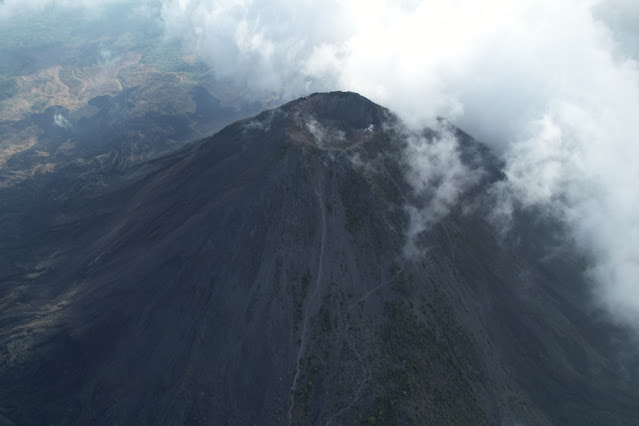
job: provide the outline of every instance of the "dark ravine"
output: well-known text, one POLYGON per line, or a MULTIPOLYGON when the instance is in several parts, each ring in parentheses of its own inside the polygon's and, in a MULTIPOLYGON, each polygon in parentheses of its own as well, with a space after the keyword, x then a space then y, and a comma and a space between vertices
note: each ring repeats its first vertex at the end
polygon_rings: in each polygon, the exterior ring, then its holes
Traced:
POLYGON ((474 424, 639 424, 639 368, 628 334, 597 316, 591 306, 582 258, 567 250, 552 258, 540 255, 558 229, 529 212, 518 212, 512 240, 502 238, 486 220, 490 184, 502 178, 499 165, 485 147, 457 129, 462 157, 469 167, 481 167, 487 171, 442 221, 418 236, 416 257, 404 256, 409 218, 404 207, 416 197, 404 176, 403 140, 398 120, 389 111, 354 93, 315 94, 228 126, 214 136, 162 158, 135 166, 100 193, 77 192, 29 219, 34 226, 13 236, 3 247, 0 296, 0 424, 474 424), (467 205, 477 206, 471 215, 464 211, 467 205))

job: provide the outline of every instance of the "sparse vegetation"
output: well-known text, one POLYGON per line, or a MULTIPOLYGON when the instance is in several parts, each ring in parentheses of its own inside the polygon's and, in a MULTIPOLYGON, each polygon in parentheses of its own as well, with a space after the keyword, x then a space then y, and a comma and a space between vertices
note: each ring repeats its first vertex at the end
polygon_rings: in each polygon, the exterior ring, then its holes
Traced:
POLYGON ((35 112, 42 112, 46 108, 48 104, 47 100, 41 97, 35 97, 31 105, 31 110, 35 112))
POLYGON ((210 68, 204 63, 198 60, 188 61, 184 60, 186 52, 178 43, 175 42, 150 49, 145 53, 140 60, 140 64, 146 64, 153 65, 159 72, 174 72, 197 73, 204 73, 210 68))
POLYGON ((381 356, 382 365, 386 366, 379 378, 382 390, 377 394, 373 410, 375 414, 360 417, 360 424, 488 424, 488 419, 472 395, 472 388, 465 375, 466 364, 455 369, 445 368, 454 361, 455 354, 451 353, 449 348, 437 339, 436 335, 412 312, 408 303, 404 301, 393 301, 386 305, 387 324, 382 328, 383 343, 381 356))
POLYGON ((59 72, 59 77, 62 82, 68 87, 71 92, 77 95, 82 89, 82 84, 81 80, 75 77, 70 67, 62 67, 59 72))
POLYGON ((14 96, 18 91, 18 87, 15 78, 7 76, 0 75, 0 100, 8 99, 14 96))

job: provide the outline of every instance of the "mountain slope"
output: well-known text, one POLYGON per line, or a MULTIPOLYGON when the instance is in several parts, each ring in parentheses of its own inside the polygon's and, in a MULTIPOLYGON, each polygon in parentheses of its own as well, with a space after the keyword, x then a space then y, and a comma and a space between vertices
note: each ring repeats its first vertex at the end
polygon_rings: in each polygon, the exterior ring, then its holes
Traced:
POLYGON ((17 240, 6 261, 12 272, 0 278, 0 392, 0 415, 17 424, 130 424, 286 424, 367 424, 597 423, 639 422, 639 391, 635 390, 636 364, 618 359, 626 335, 591 315, 579 257, 572 255, 540 261, 546 235, 554 235, 555 227, 522 215, 516 233, 526 244, 503 241, 483 218, 482 201, 490 182, 500 179, 499 164, 476 142, 456 129, 466 164, 486 171, 444 220, 418 236, 416 256, 405 255, 410 220, 405 207, 415 196, 405 177, 404 139, 400 123, 391 113, 354 93, 315 94, 232 125, 210 138, 167 157, 136 167, 120 187, 103 196, 71 199, 47 216, 26 241, 17 240), (478 205, 473 215, 465 213, 465 205, 478 205))

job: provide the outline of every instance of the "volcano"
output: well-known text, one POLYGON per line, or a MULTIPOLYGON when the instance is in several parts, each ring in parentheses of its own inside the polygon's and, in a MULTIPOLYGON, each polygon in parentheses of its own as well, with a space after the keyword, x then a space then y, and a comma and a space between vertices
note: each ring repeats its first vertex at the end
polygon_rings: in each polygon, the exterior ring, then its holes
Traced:
MULTIPOLYGON (((133 166, 101 192, 76 194, 30 214, 30 227, 4 245, 0 284, 0 424, 26 424, 639 424, 638 366, 627 331, 605 321, 592 307, 584 259, 570 249, 548 256, 561 226, 531 212, 518 212, 507 237, 488 220, 490 188, 504 179, 498 159, 483 145, 447 122, 440 123, 459 140, 459 156, 469 170, 482 170, 441 220, 411 236, 410 205, 429 211, 429 199, 420 200, 406 177, 406 131, 395 114, 355 93, 337 92, 311 95, 228 126, 215 135, 166 156, 133 166)), ((439 129, 424 129, 421 135, 436 142, 439 129)))

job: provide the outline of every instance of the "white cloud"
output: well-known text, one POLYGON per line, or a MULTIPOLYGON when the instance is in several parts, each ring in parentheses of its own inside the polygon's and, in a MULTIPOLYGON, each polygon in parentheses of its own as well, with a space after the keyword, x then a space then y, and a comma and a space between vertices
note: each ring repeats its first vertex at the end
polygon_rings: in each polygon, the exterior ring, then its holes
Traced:
POLYGON ((341 89, 357 91, 393 109, 412 125, 432 124, 435 116, 446 116, 479 139, 489 144, 507 161, 508 196, 525 205, 544 206, 566 222, 578 244, 596 259, 592 271, 600 285, 601 300, 621 317, 632 321, 639 313, 639 246, 628 239, 639 233, 639 223, 633 214, 639 210, 639 168, 634 164, 639 155, 639 70, 636 60, 638 3, 626 0, 602 1, 564 0, 474 1, 470 0, 393 2, 380 0, 337 2, 315 1, 289 2, 168 0, 164 3, 163 18, 169 33, 184 38, 211 61, 221 75, 239 77, 255 87, 279 90, 290 96, 316 90, 341 89))
POLYGON ((344 14, 344 6, 338 0, 329 0, 322 3, 307 0, 293 3, 281 0, 265 2, 246 0, 221 0, 213 1, 191 0, 168 0, 162 2, 161 14, 168 35, 181 38, 212 63, 218 75, 234 79, 255 89, 284 92, 291 97, 305 92, 304 88, 313 77, 301 69, 318 43, 329 43, 338 42, 349 35, 348 19, 344 14), (326 10, 318 13, 321 5, 326 10))
POLYGON ((54 124, 59 127, 62 128, 67 129, 71 127, 71 125, 70 121, 66 118, 65 118, 63 114, 59 113, 55 113, 54 116, 54 124))
POLYGON ((416 247, 416 237, 423 231, 428 229, 447 215, 450 210, 465 192, 473 185, 478 183, 483 174, 483 170, 469 168, 461 161, 459 149, 459 142, 455 134, 443 123, 438 123, 436 134, 428 136, 409 130, 406 135, 407 145, 405 152, 405 159, 407 166, 406 175, 409 182, 414 189, 416 202, 406 207, 411 219, 408 232, 408 244, 406 249, 409 254, 414 254, 416 247))

